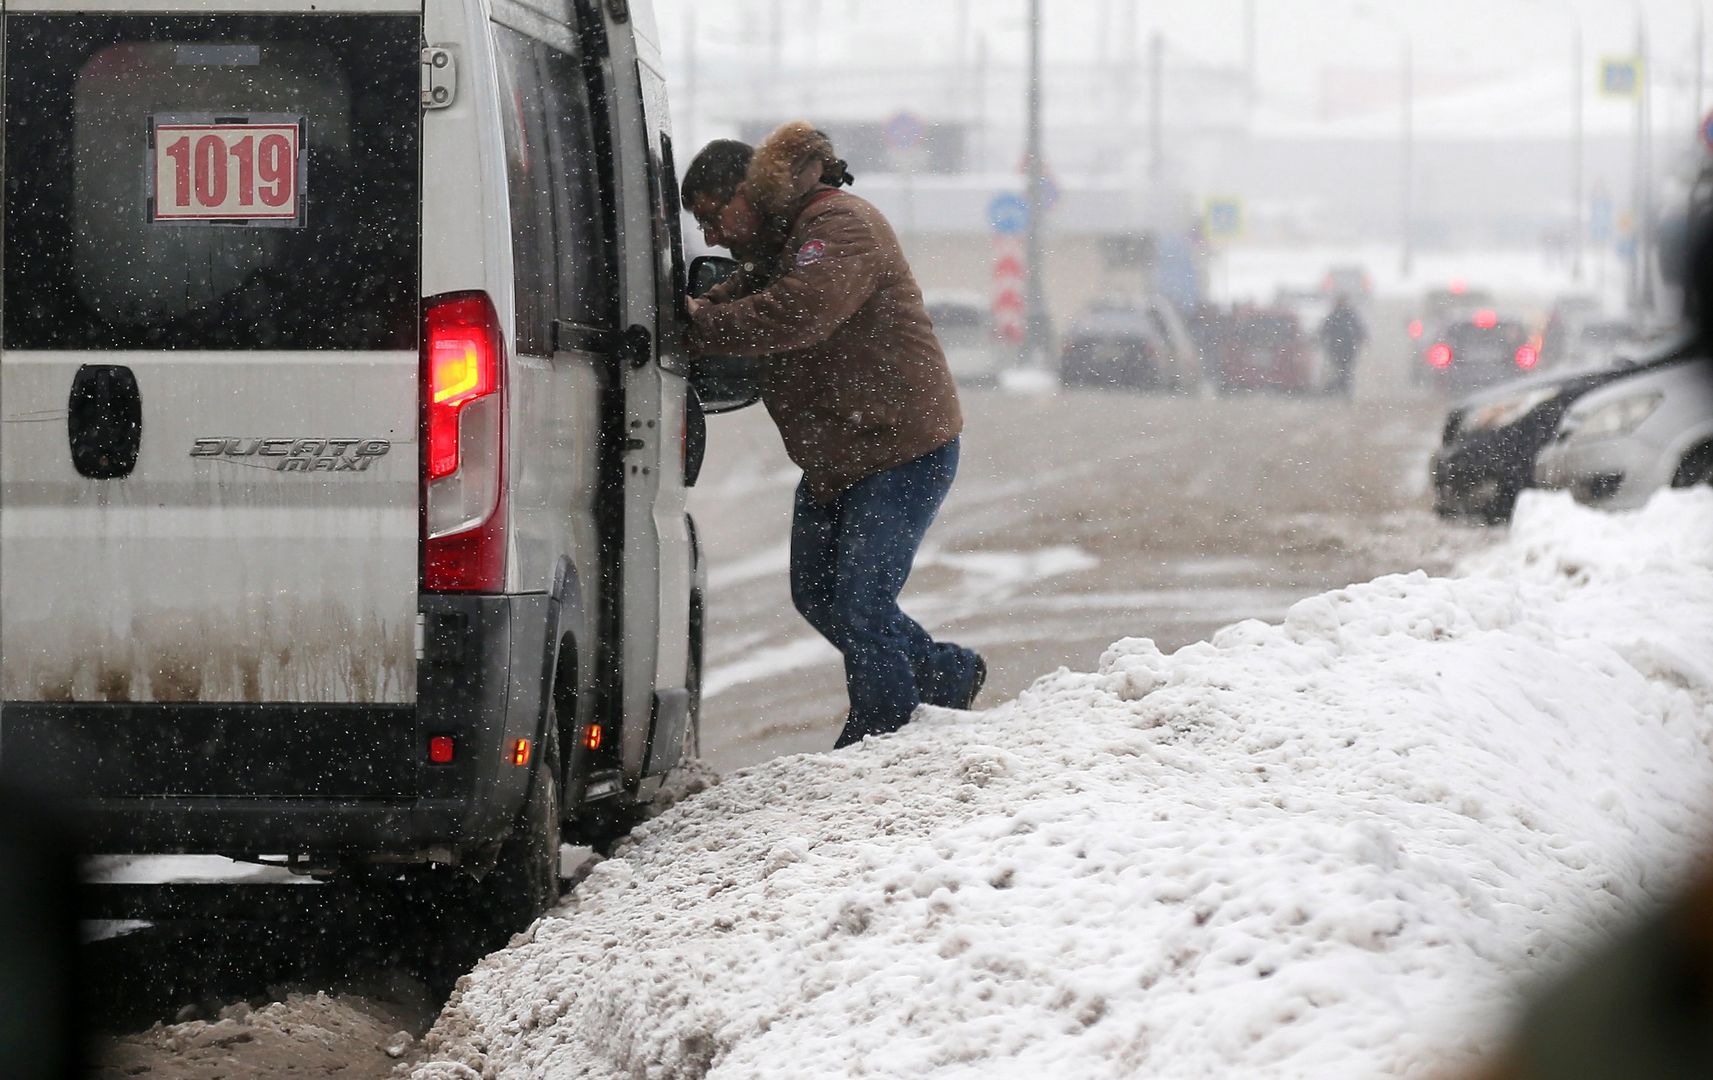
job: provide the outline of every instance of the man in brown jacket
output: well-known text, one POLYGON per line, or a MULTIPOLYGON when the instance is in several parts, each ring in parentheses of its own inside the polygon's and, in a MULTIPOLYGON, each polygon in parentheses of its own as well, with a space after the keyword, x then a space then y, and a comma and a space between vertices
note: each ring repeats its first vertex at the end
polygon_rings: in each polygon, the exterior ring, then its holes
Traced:
POLYGON ((757 149, 736 192, 717 212, 703 189, 683 193, 707 231, 737 250, 773 233, 786 238, 774 257, 692 305, 692 343, 706 358, 766 356, 762 396, 792 460, 804 471, 795 499, 791 544, 791 589, 797 610, 844 655, 850 715, 835 747, 902 728, 919 702, 968 709, 986 677, 984 660, 970 649, 932 639, 897 603, 917 550, 955 476, 962 418, 950 373, 900 245, 886 220, 871 204, 838 188, 848 177, 826 137, 804 122, 782 126, 757 149))

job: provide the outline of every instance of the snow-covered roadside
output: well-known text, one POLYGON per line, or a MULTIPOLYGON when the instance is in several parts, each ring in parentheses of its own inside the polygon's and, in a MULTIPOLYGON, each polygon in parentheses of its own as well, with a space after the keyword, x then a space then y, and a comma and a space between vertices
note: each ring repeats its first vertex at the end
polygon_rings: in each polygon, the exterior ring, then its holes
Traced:
POLYGON ((838 753, 788 757, 736 773, 639 829, 632 846, 595 869, 563 907, 467 976, 430 1035, 413 1077, 1169 1076, 1410 1076, 1465 1060, 1488 1045, 1521 976, 1573 957, 1591 929, 1608 927, 1662 895, 1703 835, 1713 775, 1713 492, 1666 492, 1640 514, 1605 518, 1557 497, 1528 497, 1508 540, 1451 578, 1395 575, 1300 601, 1278 626, 1246 621, 1167 657, 1140 637, 1115 643, 1094 673, 1054 672, 1013 701, 979 714, 930 712, 901 734, 838 753))

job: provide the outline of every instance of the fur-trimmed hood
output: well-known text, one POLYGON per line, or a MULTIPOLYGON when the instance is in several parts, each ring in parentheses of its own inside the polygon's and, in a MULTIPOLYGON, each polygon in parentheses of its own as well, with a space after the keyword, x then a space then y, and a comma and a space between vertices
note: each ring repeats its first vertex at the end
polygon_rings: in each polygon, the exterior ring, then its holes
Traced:
POLYGON ((792 121, 781 126, 766 138, 756 150, 748 167, 742 188, 752 207, 765 217, 790 219, 799 199, 821 182, 823 175, 833 166, 840 175, 844 173, 844 163, 838 158, 828 137, 806 121, 792 121))

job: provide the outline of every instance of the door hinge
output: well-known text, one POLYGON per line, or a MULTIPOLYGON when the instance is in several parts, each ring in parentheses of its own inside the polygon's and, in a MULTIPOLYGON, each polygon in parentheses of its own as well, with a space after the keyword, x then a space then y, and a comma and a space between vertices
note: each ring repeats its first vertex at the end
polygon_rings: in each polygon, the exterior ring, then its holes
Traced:
POLYGON ((456 95, 456 63, 452 51, 445 47, 428 46, 421 50, 421 107, 426 110, 446 108, 454 102, 456 95))

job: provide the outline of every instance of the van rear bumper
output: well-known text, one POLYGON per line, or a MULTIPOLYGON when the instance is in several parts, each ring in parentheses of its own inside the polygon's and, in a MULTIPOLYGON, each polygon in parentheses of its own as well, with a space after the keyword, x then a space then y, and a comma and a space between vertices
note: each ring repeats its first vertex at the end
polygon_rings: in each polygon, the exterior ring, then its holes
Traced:
POLYGON ((435 853, 467 849, 485 838, 469 836, 465 826, 471 809, 467 800, 291 800, 244 798, 175 799, 177 798, 76 800, 63 804, 71 823, 91 852, 208 853, 245 857, 269 854, 344 857, 392 856, 401 859, 417 859, 435 853))
POLYGON ((0 782, 66 811, 91 852, 121 854, 305 855, 340 859, 452 860, 504 838, 521 808, 531 769, 512 764, 511 753, 520 738, 539 746, 545 687, 543 664, 552 605, 545 595, 422 595, 424 652, 418 663, 416 704, 7 702, 0 706, 0 782), (455 750, 450 764, 430 761, 430 740, 450 736, 455 750))

